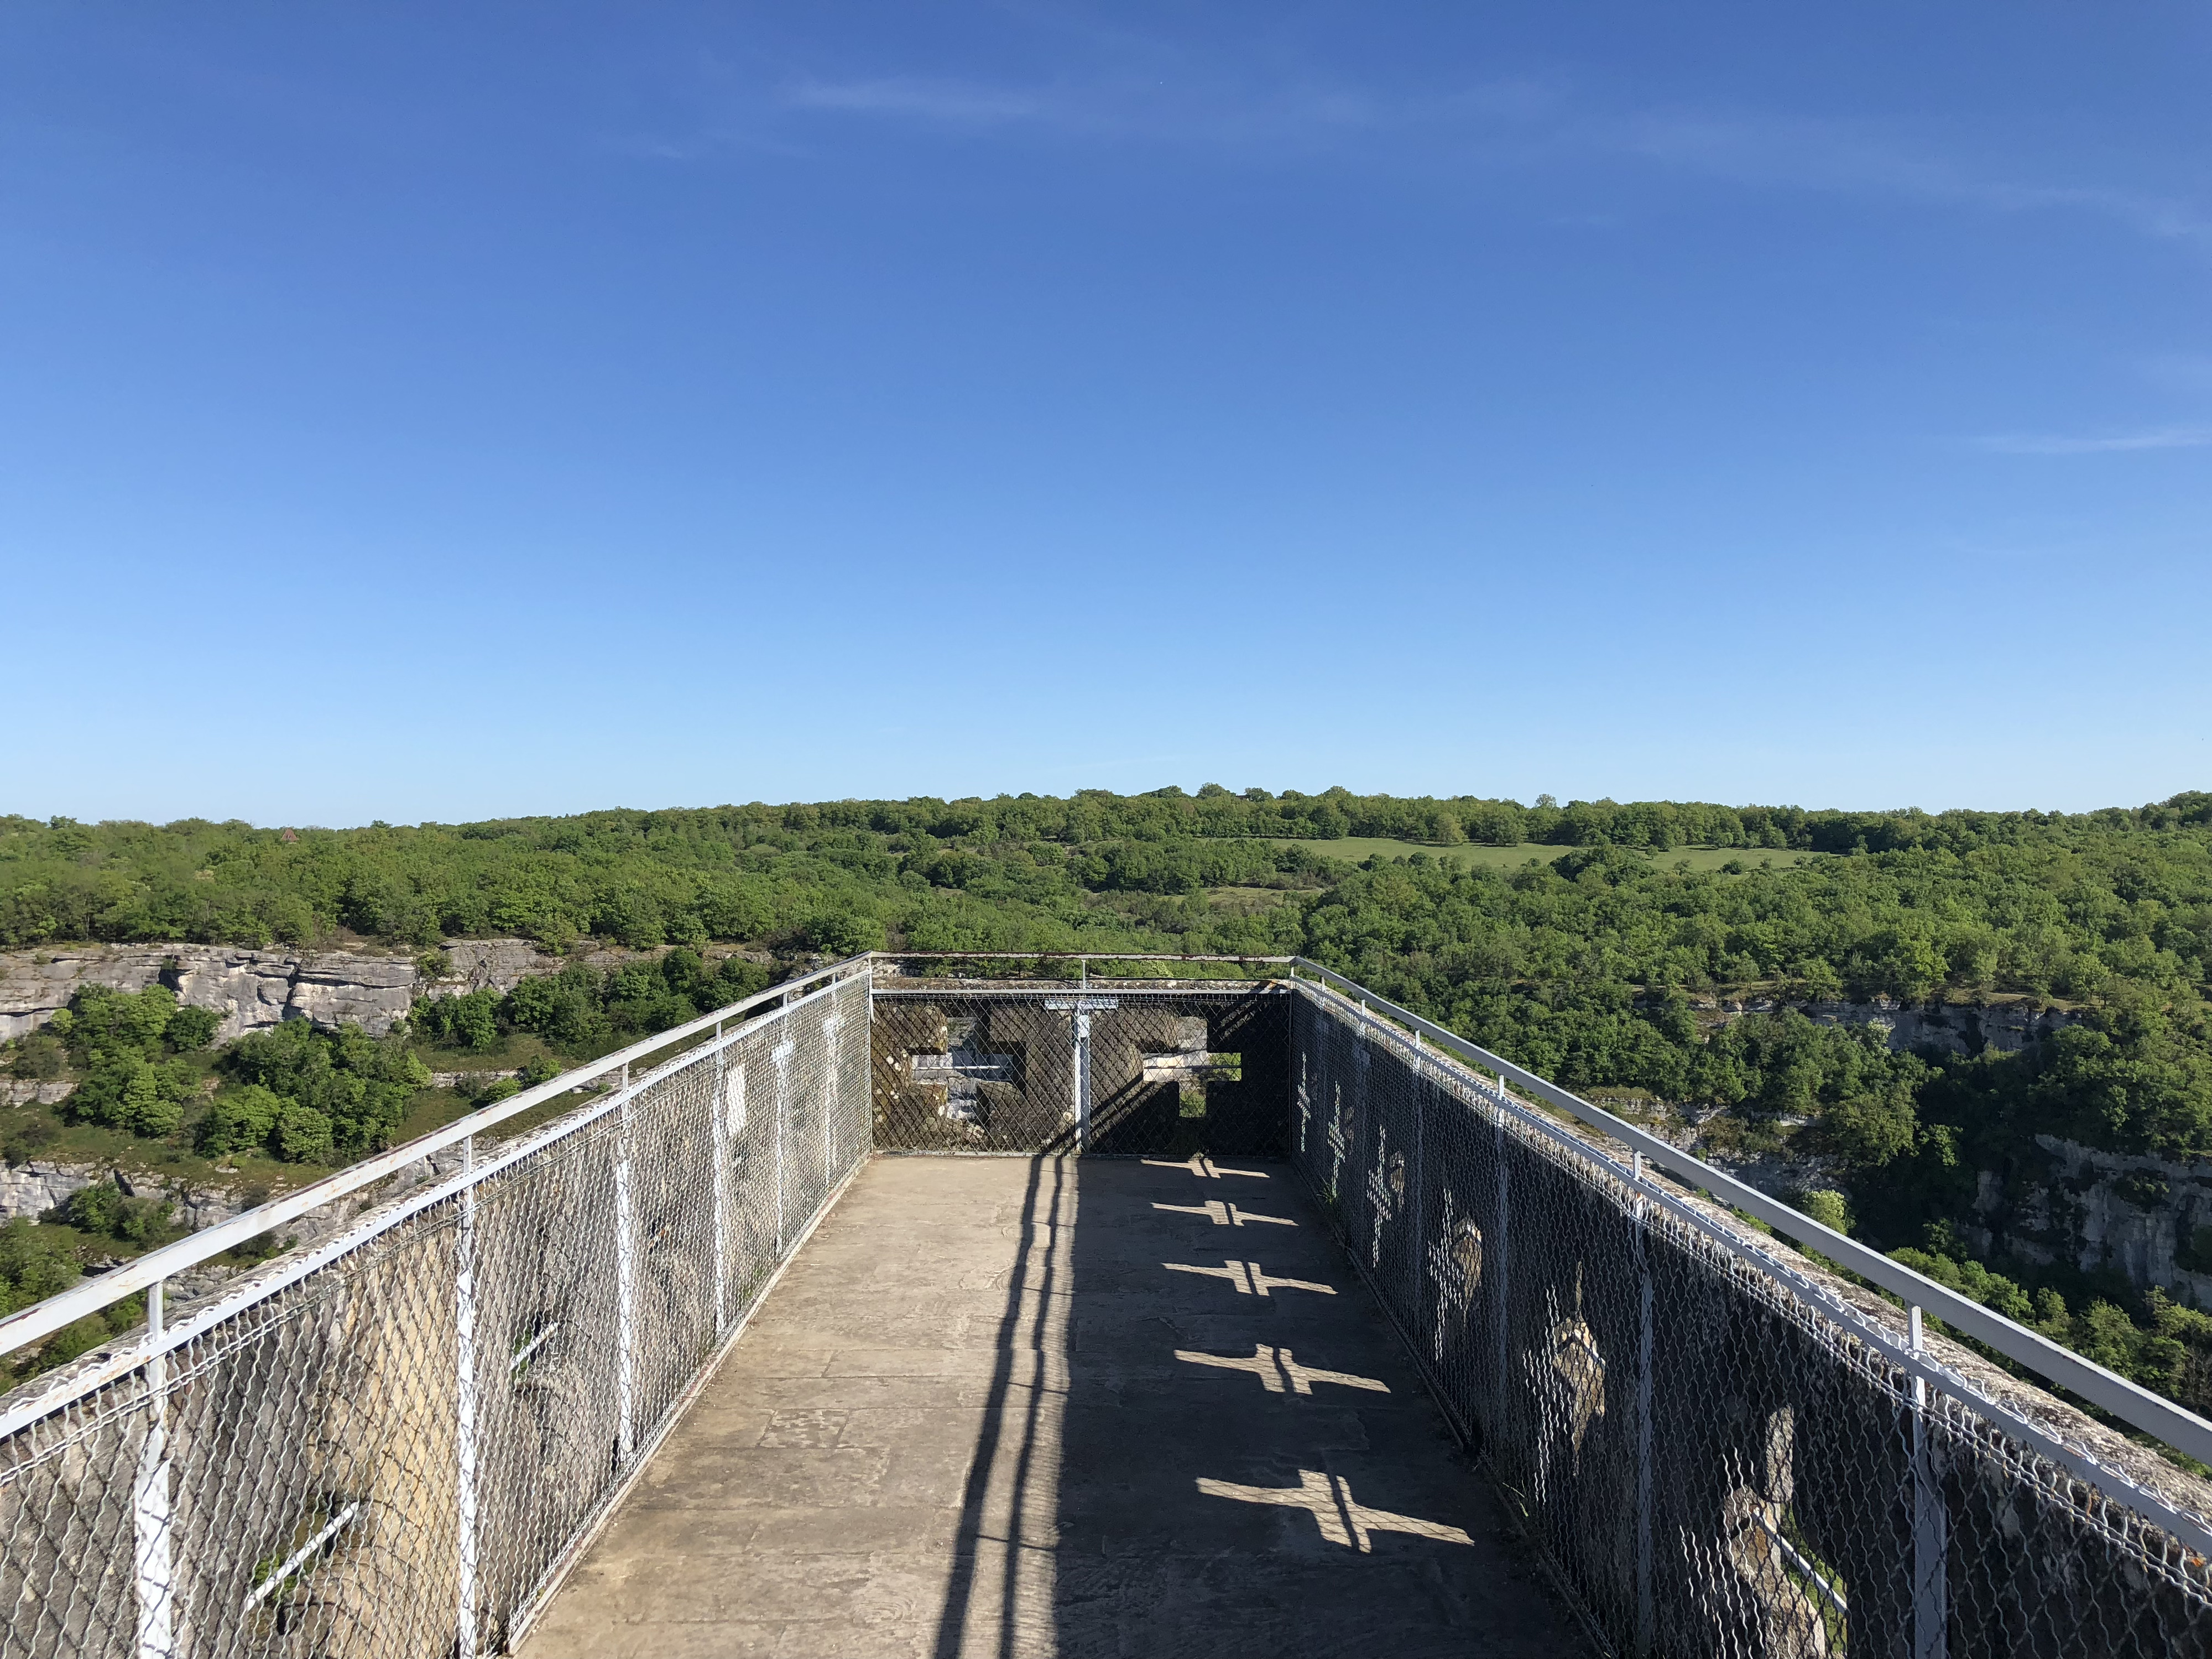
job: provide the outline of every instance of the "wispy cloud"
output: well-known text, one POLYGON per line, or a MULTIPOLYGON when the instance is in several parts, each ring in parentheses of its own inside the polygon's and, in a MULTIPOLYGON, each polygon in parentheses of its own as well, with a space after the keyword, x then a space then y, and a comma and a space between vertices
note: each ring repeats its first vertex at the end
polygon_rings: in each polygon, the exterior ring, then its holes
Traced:
POLYGON ((1021 129, 1058 135, 1297 153, 1416 135, 1425 160, 1508 168, 1624 158, 1676 173, 1759 187, 1857 195, 2000 213, 2074 212, 2097 215, 2145 235, 2212 249, 2212 216, 2197 205, 2144 191, 2002 177, 1948 153, 1940 137, 1904 124, 1796 117, 1765 112, 1623 108, 1577 92, 1556 78, 1498 76, 1453 89, 1391 94, 1321 76, 1212 76, 1162 51, 1143 62, 1033 84, 903 75, 850 79, 800 78, 783 82, 770 100, 787 115, 842 116, 970 130, 1021 129))
POLYGON ((2118 189, 2026 183, 1988 175, 1879 124, 1749 115, 1661 113, 1630 118, 1617 124, 1620 146, 1660 162, 1741 182, 1874 195, 2005 213, 2060 210, 2086 211, 2112 218, 2148 235, 2212 246, 2212 221, 2186 203, 2118 189))
POLYGON ((1990 453, 2023 455, 2075 455, 2166 450, 2212 447, 2212 427, 2172 427, 2133 433, 2092 436, 2053 434, 1996 434, 1976 440, 1977 447, 1990 453))
POLYGON ((1050 93, 907 76, 848 82, 800 81, 785 88, 781 101, 793 108, 905 118, 957 125, 988 125, 1051 118, 1062 114, 1050 93))
MULTIPOLYGON (((1200 147, 1306 147, 1316 142, 1407 125, 1417 113, 1376 100, 1359 89, 1328 85, 1217 85, 1182 76, 1133 75, 1022 85, 941 77, 897 76, 847 80, 796 79, 777 88, 774 101, 785 112, 856 116, 952 129, 1022 128, 1068 137, 1141 141, 1200 147)), ((1484 90, 1474 96, 1510 98, 1510 92, 1484 90)))

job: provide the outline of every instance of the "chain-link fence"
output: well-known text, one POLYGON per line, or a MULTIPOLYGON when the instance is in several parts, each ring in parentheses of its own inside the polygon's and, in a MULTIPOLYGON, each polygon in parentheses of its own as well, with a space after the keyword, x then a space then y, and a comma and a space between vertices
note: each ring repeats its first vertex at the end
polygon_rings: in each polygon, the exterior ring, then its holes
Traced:
POLYGON ((0 1656, 470 1656, 497 1650, 632 1475, 776 1271, 868 1151, 867 974, 861 970, 718 1035, 633 1080, 623 1066, 608 1093, 543 1128, 495 1146, 472 1136, 435 1173, 315 1248, 295 1251, 194 1306, 164 1306, 155 1289, 148 1328, 0 1401, 0 1656))
POLYGON ((1606 1646, 1625 1655, 1965 1659, 1965 1656, 2212 1655, 2211 1490, 1914 1322, 1553 1116, 1362 1004, 1312 984, 993 986, 877 977, 859 961, 758 1017, 669 1034, 697 1044, 639 1077, 601 1064, 610 1091, 547 1125, 499 1140, 475 1133, 386 1188, 368 1214, 341 1213, 307 1243, 185 1306, 152 1297, 148 1327, 0 1400, 0 1656, 475 1656, 503 1649, 638 1469, 779 1268, 869 1150, 1286 1154, 1297 1163, 1434 1387, 1606 1646))
POLYGON ((1280 987, 1233 984, 1218 990, 1160 989, 1094 981, 1060 988, 986 988, 971 984, 877 988, 872 1029, 875 1142, 886 1151, 1279 1155, 1285 1145, 1289 995, 1280 987))
POLYGON ((1527 1525, 1605 1642, 1620 1654, 1816 1659, 1822 1656, 2145 1656, 2212 1653, 2212 1582, 2204 1519, 2175 1501, 2185 1476, 2154 1490, 2121 1462, 2132 1450, 2050 1398, 2007 1401, 1957 1348, 1922 1344, 1800 1259, 1580 1136, 1354 1000, 1306 985, 1292 1018, 1293 1156, 1464 1435, 1524 1512, 1527 1525))

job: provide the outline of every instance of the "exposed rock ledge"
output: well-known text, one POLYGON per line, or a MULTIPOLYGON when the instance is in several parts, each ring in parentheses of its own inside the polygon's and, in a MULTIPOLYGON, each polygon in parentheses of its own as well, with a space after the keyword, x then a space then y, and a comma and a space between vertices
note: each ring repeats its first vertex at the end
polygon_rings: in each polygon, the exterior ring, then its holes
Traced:
POLYGON ((85 984, 136 993, 157 983, 167 985, 184 1004, 213 1009, 224 1016, 216 1040, 224 1041, 293 1018, 306 1018, 328 1027, 350 1021, 380 1035, 405 1015, 416 994, 417 970, 407 957, 344 951, 307 952, 185 945, 86 946, 0 952, 0 1038, 20 1036, 44 1024, 85 984))
POLYGON ((1763 997, 1692 1000, 1692 1007, 1717 1012, 1723 1024, 1748 1013, 1771 1012, 1787 1006, 1820 1024, 1876 1026, 1885 1030, 1889 1047, 1897 1051, 1927 1047, 1963 1055, 1976 1055, 1985 1050, 2015 1054, 2075 1021, 2075 1014, 2022 1001, 1984 1006, 1901 1004, 1884 998, 1868 1002, 1831 1001, 1796 1002, 1763 997))
POLYGON ((67 1200, 72 1194, 100 1180, 106 1172, 100 1167, 32 1161, 15 1166, 0 1165, 0 1223, 23 1218, 35 1219, 67 1200))
MULTIPOLYGON (((0 951, 0 1040, 20 1036, 43 1024, 85 984, 136 993, 156 983, 167 985, 185 1005, 215 1009, 224 1017, 215 1040, 222 1042, 293 1018, 309 1018, 327 1028, 349 1021, 380 1036, 404 1017, 416 997, 461 994, 488 988, 503 994, 526 978, 557 972, 565 959, 525 939, 449 940, 442 948, 451 967, 439 978, 425 977, 410 955, 368 950, 297 951, 175 944, 64 946, 0 951)), ((603 969, 660 951, 602 947, 572 958, 603 969)), ((705 953, 712 959, 735 953, 763 963, 772 960, 766 952, 713 948, 705 953)), ((9 1103, 27 1103, 20 1087, 9 1103)))

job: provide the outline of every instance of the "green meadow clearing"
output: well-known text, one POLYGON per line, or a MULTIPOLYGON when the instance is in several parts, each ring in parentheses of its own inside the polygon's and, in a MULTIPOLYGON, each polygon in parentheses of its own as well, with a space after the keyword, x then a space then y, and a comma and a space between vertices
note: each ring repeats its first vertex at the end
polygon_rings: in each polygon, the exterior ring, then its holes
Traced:
MULTIPOLYGON (((1389 860, 1422 853, 1438 861, 1466 867, 1516 868, 1532 860, 1547 863, 1574 849, 1565 846, 1526 842, 1513 846, 1465 844, 1444 847, 1383 837, 1345 836, 1328 840, 1276 838, 1275 845, 1300 847, 1323 856, 1359 864, 1372 857, 1389 860)), ((1670 869, 1680 864, 1699 873, 1717 872, 1731 860, 1740 861, 1747 870, 1763 866, 1784 867, 1832 855, 1805 850, 1705 847, 1680 848, 1647 854, 1656 867, 1670 869)))

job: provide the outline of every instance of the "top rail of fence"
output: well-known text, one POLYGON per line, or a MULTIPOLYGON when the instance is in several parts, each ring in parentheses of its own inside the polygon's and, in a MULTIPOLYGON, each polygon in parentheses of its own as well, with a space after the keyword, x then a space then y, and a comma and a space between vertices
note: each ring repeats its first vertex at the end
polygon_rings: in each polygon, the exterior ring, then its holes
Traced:
POLYGON ((212 1259, 238 1246, 546 1103, 650 1056, 763 1008, 872 969, 873 957, 864 954, 805 974, 576 1067, 453 1122, 124 1264, 0 1321, 0 1356, 18 1350, 123 1298, 212 1259))
POLYGON ((910 961, 975 961, 995 963, 1060 961, 1085 963, 1101 962, 1160 962, 1288 967, 1304 959, 1288 956, 1218 955, 1187 955, 1133 952, 979 951, 945 952, 888 951, 873 953, 876 961, 894 963, 910 961))
POLYGON ((823 967, 585 1064, 442 1127, 111 1270, 0 1321, 0 1355, 13 1352, 104 1308, 580 1088, 766 1006, 897 961, 1177 962, 1265 965, 1308 978, 1632 1149, 1649 1162, 1796 1242, 2188 1455, 2212 1464, 2212 1422, 1810 1218, 1665 1140, 1304 957, 1217 956, 1096 952, 885 952, 868 953, 823 967))
POLYGON ((1334 970, 1300 956, 1293 967, 1381 1018, 1406 1028, 1474 1066, 1486 1071, 1626 1146, 1656 1165, 1951 1326, 2188 1456, 2212 1464, 2212 1422, 1838 1232, 1632 1123, 1370 990, 1334 970))

